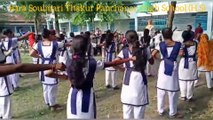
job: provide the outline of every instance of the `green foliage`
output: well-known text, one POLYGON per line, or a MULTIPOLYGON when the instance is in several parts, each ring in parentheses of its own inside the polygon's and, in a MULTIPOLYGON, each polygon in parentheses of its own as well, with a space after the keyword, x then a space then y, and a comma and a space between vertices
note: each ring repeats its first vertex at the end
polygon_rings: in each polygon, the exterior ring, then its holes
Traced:
POLYGON ((110 6, 117 5, 115 6, 120 6, 124 5, 124 3, 120 1, 119 2, 115 1, 107 1, 109 2, 103 1, 87 1, 83 2, 73 3, 74 5, 78 5, 83 4, 85 6, 94 6, 92 11, 88 11, 76 12, 72 14, 72 20, 73 24, 78 25, 85 25, 87 21, 88 22, 94 23, 92 22, 94 22, 94 18, 97 16, 102 22, 106 22, 113 23, 116 19, 120 17, 121 14, 123 14, 127 16, 128 17, 129 17, 129 13, 126 11, 106 11, 98 10, 96 9, 97 5, 110 6))

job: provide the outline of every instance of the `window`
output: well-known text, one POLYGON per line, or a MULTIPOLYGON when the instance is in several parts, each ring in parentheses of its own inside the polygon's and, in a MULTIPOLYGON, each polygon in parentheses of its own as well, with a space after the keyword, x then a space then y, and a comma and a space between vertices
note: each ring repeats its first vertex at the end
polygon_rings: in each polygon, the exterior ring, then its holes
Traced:
POLYGON ((129 30, 135 30, 135 21, 133 20, 134 21, 129 22, 129 30))
POLYGON ((89 31, 93 31, 94 29, 94 24, 93 23, 89 23, 89 31))
POLYGON ((111 25, 110 23, 110 30, 113 31, 115 30, 115 27, 113 22, 111 25))
POLYGON ((158 15, 160 16, 155 16, 149 17, 151 16, 147 17, 142 17, 138 18, 138 31, 143 31, 147 25, 147 21, 150 19, 152 19, 153 25, 154 25, 156 29, 161 29, 165 27, 166 27, 167 17, 166 15, 158 15))
POLYGON ((197 15, 196 13, 195 20, 195 25, 193 25, 197 27, 199 22, 200 24, 201 22, 201 25, 203 29, 203 30, 207 30, 207 13, 198 13, 197 15))
POLYGON ((78 26, 75 25, 71 25, 71 32, 78 32, 78 26))

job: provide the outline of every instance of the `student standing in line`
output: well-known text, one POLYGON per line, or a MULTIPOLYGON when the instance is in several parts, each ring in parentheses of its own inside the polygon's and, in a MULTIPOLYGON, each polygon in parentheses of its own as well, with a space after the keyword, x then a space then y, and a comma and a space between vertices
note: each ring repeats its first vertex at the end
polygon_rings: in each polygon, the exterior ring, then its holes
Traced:
MULTIPOLYGON (((105 62, 109 62, 113 61, 116 57, 116 45, 114 40, 114 36, 113 33, 110 33, 106 35, 105 50, 105 62)), ((105 68, 105 82, 106 88, 113 88, 115 90, 120 88, 117 85, 117 71, 116 69, 112 67, 107 67, 109 68, 105 68), (110 81, 111 79, 111 83, 110 85, 110 81)))
MULTIPOLYGON (((42 34, 43 40, 37 43, 33 48, 33 49, 30 54, 33 58, 34 57, 41 59, 40 64, 53 64, 57 62, 58 60, 59 53, 59 49, 65 47, 66 45, 66 43, 58 42, 56 40, 55 31, 53 30, 44 29, 42 34)), ((44 100, 46 104, 52 112, 53 111, 64 109, 58 104, 56 104, 56 97, 58 86, 58 79, 54 78, 46 77, 45 75, 47 71, 41 71, 40 74, 40 79, 42 83, 43 88, 43 92, 44 100)))
POLYGON ((196 58, 197 50, 197 44, 195 41, 191 40, 192 37, 190 33, 191 32, 185 31, 182 34, 183 42, 183 46, 181 51, 182 57, 179 64, 178 75, 179 75, 180 93, 181 93, 180 96, 181 100, 192 101, 193 99, 193 93, 194 85, 194 81, 198 79, 197 62, 196 58))
POLYGON ((123 64, 123 67, 117 67, 121 70, 124 70, 124 74, 122 87, 121 96, 121 101, 123 105, 123 119, 143 119, 146 106, 147 105, 149 104, 148 97, 147 82, 146 73, 145 75, 146 62, 149 61, 151 65, 152 63, 153 65, 153 60, 151 57, 151 51, 145 47, 143 49, 143 45, 139 42, 138 34, 133 30, 128 30, 125 35, 128 45, 123 48, 118 55, 118 58, 115 60, 130 58, 133 56, 136 56, 136 61, 130 61, 123 64))
POLYGON ((89 45, 90 41, 86 35, 86 37, 84 36, 78 35, 74 37, 72 45, 73 53, 72 60, 68 63, 67 68, 67 70, 68 76, 63 75, 59 75, 53 72, 49 71, 50 72, 45 75, 52 77, 60 78, 65 79, 69 79, 71 83, 71 87, 68 95, 67 106, 67 119, 92 119, 96 118, 96 104, 94 92, 93 87, 93 81, 95 74, 96 71, 104 68, 118 65, 133 59, 129 58, 123 60, 119 60, 110 62, 105 62, 97 61, 92 57, 94 56, 89 56, 87 55, 91 55, 88 50, 89 45))
POLYGON ((178 68, 176 60, 179 53, 181 47, 181 43, 180 42, 176 42, 172 40, 173 31, 172 30, 168 28, 164 28, 162 31, 162 36, 163 34, 164 41, 160 43, 152 53, 153 57, 154 56, 159 52, 160 52, 162 60, 159 67, 157 85, 157 107, 159 115, 163 115, 165 111, 163 110, 165 109, 164 106, 166 92, 168 94, 169 102, 169 114, 170 118, 182 117, 181 115, 177 113, 177 106, 179 89, 178 72, 178 68))
MULTIPOLYGON (((3 33, 6 37, 4 39, 3 43, 5 51, 7 51, 12 47, 14 48, 15 46, 16 50, 14 50, 10 56, 7 56, 6 60, 6 64, 7 63, 17 64, 17 57, 15 52, 17 52, 18 41, 25 39, 30 35, 33 33, 31 32, 29 32, 20 37, 14 37, 14 36, 13 32, 9 29, 5 29, 7 30, 3 31, 3 33)), ((18 89, 19 87, 19 74, 15 73, 16 74, 12 74, 8 76, 12 83, 14 90, 18 89)))

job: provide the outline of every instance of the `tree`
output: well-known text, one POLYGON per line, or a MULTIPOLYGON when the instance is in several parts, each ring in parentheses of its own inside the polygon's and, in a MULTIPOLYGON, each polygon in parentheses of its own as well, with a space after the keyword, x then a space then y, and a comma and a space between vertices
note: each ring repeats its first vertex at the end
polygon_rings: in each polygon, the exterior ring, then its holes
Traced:
POLYGON ((87 25, 87 31, 89 27, 89 23, 93 24, 94 23, 94 19, 96 16, 103 22, 113 23, 116 19, 116 18, 120 18, 119 17, 122 13, 129 17, 129 13, 126 11, 121 12, 117 11, 110 11, 98 10, 95 8, 99 5, 106 6, 118 5, 117 6, 125 5, 123 3, 119 1, 120 2, 114 1, 107 1, 109 2, 103 1, 84 1, 86 2, 81 2, 75 3, 69 2, 75 5, 79 5, 83 4, 85 6, 94 6, 92 10, 90 11, 86 11, 74 12, 72 16, 71 15, 73 24, 78 25, 87 25))
POLYGON ((49 14, 53 14, 54 16, 54 24, 55 28, 53 29, 55 29, 57 34, 59 35, 60 31, 59 24, 59 20, 60 18, 64 18, 65 16, 64 17, 65 14, 68 15, 68 12, 66 10, 62 9, 63 8, 65 8, 65 6, 67 2, 68 1, 61 0, 63 1, 58 1, 53 0, 45 2, 45 5, 58 6, 63 6, 61 7, 62 8, 58 10, 52 9, 52 12, 48 12, 49 14))
POLYGON ((41 24, 42 14, 46 13, 45 12, 37 11, 30 11, 29 5, 36 6, 34 7, 42 6, 44 4, 43 1, 33 1, 35 2, 31 1, 17 1, 16 4, 18 6, 26 6, 26 10, 16 11, 13 12, 17 12, 15 13, 20 14, 24 16, 25 18, 25 19, 29 20, 33 20, 34 21, 35 33, 39 34, 37 33, 41 32, 41 24))
POLYGON ((178 2, 174 1, 171 1, 171 3, 169 3, 169 7, 168 16, 167 27, 172 29, 173 21, 176 7, 176 3, 178 2))

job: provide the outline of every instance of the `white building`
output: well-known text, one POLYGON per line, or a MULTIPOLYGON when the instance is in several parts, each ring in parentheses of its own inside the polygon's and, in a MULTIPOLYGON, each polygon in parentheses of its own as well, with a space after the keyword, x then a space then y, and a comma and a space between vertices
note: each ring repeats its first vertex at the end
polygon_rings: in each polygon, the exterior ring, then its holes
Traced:
MULTIPOLYGON (((193 29, 193 30, 197 27, 198 23, 201 23, 205 33, 207 33, 212 39, 213 35, 213 1, 211 0, 201 1, 197 1, 197 0, 193 2, 192 1, 184 2, 177 2, 177 6, 173 23, 173 28, 177 27, 177 30, 180 31, 185 30, 187 25, 192 25, 193 29)), ((152 13, 152 16, 151 14, 141 13, 136 13, 136 10, 131 11, 130 14, 130 18, 129 18, 125 16, 124 15, 115 21, 112 25, 108 25, 107 23, 101 22, 97 19, 95 19, 95 28, 99 28, 103 30, 103 31, 108 29, 115 30, 125 33, 126 31, 130 29, 134 29, 139 32, 143 31, 147 23, 147 19, 152 19, 154 24, 157 29, 161 29, 165 27, 166 27, 167 18, 168 2, 159 2, 161 3, 157 3, 153 4, 157 11, 152 13)), ((66 31, 67 33, 72 32, 77 32, 86 31, 88 27, 84 26, 76 26, 71 24, 70 20, 59 20, 60 24, 60 27, 61 31, 66 31)), ((90 30, 94 29, 90 24, 90 30)), ((50 22, 50 28, 53 27, 50 22)))

